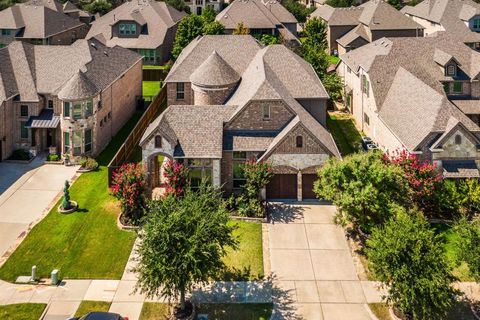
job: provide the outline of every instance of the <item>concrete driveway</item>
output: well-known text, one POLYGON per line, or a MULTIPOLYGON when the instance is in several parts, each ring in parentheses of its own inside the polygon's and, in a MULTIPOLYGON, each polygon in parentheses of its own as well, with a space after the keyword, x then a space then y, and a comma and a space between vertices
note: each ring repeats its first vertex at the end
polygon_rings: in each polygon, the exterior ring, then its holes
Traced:
POLYGON ((0 257, 4 256, 9 249, 17 242, 17 238, 25 232, 29 226, 42 217, 45 211, 62 189, 64 184, 65 180, 71 180, 74 176, 78 167, 66 167, 62 165, 44 165, 43 160, 39 157, 29 164, 0 163, 0 257))
POLYGON ((366 304, 370 302, 378 302, 382 299, 375 287, 375 283, 364 281, 359 281, 349 248, 342 228, 332 222, 336 208, 332 205, 313 203, 305 204, 291 203, 273 204, 271 211, 271 222, 268 226, 267 230, 268 243, 271 269, 277 289, 274 299, 276 305, 275 312, 275 319, 341 320, 345 319, 354 320, 368 320, 372 319, 366 304))

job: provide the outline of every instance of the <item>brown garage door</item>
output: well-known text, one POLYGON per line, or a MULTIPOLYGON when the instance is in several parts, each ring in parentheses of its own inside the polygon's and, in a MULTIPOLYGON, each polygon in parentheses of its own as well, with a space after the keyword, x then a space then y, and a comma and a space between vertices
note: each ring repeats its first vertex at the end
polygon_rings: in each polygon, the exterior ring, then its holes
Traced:
POLYGON ((302 195, 303 199, 315 199, 316 197, 313 191, 313 185, 316 180, 317 180, 317 176, 314 174, 303 174, 302 177, 302 195))
POLYGON ((297 199, 297 174, 276 174, 271 181, 267 186, 267 199, 297 199))

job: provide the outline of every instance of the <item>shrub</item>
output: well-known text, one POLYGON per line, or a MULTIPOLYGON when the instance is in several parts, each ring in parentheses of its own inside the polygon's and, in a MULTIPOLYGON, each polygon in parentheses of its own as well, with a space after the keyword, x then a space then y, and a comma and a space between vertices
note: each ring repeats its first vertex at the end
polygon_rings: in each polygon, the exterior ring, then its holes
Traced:
POLYGON ((273 172, 272 168, 270 164, 266 162, 258 162, 254 159, 246 161, 242 168, 246 179, 245 190, 249 198, 259 198, 261 189, 265 188, 270 181, 273 177, 273 172))
POLYGON ((314 191, 317 197, 332 201, 339 209, 337 216, 337 221, 348 222, 368 233, 374 226, 382 224, 391 217, 391 208, 396 205, 408 205, 408 199, 404 198, 408 191, 408 187, 400 167, 386 164, 383 160, 380 152, 357 153, 347 157, 342 161, 335 158, 330 158, 318 172, 319 179, 314 183, 314 191))
POLYGON ((469 268, 469 273, 475 281, 480 282, 480 221, 468 221, 467 217, 463 217, 454 225, 454 230, 458 235, 455 245, 459 248, 458 255, 456 258, 459 263, 463 261, 467 263, 469 268))
POLYGON ((373 273, 388 289, 386 300, 407 319, 443 319, 448 312, 455 300, 455 291, 451 286, 454 279, 447 261, 441 239, 433 231, 424 217, 417 211, 407 211, 402 208, 398 207, 394 209, 395 217, 390 220, 382 227, 374 228, 371 237, 367 242, 366 252, 369 260, 369 266, 373 273))
POLYGON ((123 165, 113 173, 113 178, 111 191, 114 196, 119 199, 122 207, 123 217, 128 223, 137 224, 139 223, 143 212, 145 202, 144 193, 146 187, 145 178, 145 174, 141 164, 128 163, 123 165))
POLYGON ((69 188, 70 186, 68 181, 66 180, 65 182, 63 191, 64 195, 61 206, 62 209, 67 210, 71 209, 71 203, 70 199, 69 188))
POLYGON ((60 156, 57 154, 48 154, 47 159, 47 161, 50 161, 55 162, 60 160, 60 156))
POLYGON ((236 215, 246 217, 263 218, 265 215, 265 208, 262 201, 257 198, 249 198, 244 194, 237 196, 233 195, 226 201, 226 205, 229 210, 234 211, 236 215))
POLYGON ((183 195, 185 187, 187 183, 189 170, 181 163, 171 159, 169 159, 165 165, 164 170, 164 176, 167 181, 167 185, 165 195, 171 194, 175 196, 179 196, 183 195))
POLYGON ((96 160, 92 158, 88 157, 84 157, 80 159, 79 163, 81 167, 82 168, 88 170, 95 170, 98 168, 98 164, 96 160))
POLYGON ((21 149, 17 149, 16 151, 15 149, 9 159, 12 160, 30 160, 32 157, 31 153, 27 150, 21 149))

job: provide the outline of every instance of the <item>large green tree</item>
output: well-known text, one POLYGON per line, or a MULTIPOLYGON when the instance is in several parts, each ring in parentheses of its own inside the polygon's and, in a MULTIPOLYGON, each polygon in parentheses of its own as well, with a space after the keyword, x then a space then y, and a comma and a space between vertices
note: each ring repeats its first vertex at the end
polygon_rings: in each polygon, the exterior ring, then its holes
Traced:
POLYGON ((462 217, 455 225, 454 230, 458 237, 456 237, 456 245, 459 250, 457 260, 459 262, 466 262, 469 268, 470 275, 478 282, 480 282, 480 220, 469 221, 466 217, 462 217))
POLYGON ((319 198, 330 200, 339 208, 338 218, 342 221, 350 222, 368 233, 374 226, 382 224, 391 217, 391 208, 396 205, 405 205, 404 197, 407 192, 407 185, 401 169, 397 166, 388 165, 383 161, 381 152, 367 152, 354 154, 345 158, 343 161, 336 158, 331 158, 318 171, 319 180, 315 182, 314 191, 319 198))
POLYGON ((289 12, 293 14, 298 21, 298 22, 302 23, 306 22, 308 15, 310 15, 315 9, 314 7, 310 8, 308 8, 297 0, 282 0, 281 3, 289 12))
POLYGON ((451 286, 454 278, 446 258, 441 239, 433 231, 424 217, 417 211, 408 211, 398 207, 395 211, 396 216, 380 227, 375 228, 367 244, 366 252, 368 257, 369 265, 374 274, 388 289, 387 302, 393 305, 394 309, 403 314, 406 319, 418 320, 441 319, 445 317, 455 300, 455 291, 451 286))
POLYGON ((354 5, 354 0, 327 0, 325 3, 330 6, 335 7, 349 7, 354 5))
POLYGON ((306 47, 310 50, 315 50, 313 49, 322 50, 326 50, 327 46, 327 30, 326 25, 323 20, 318 19, 317 17, 314 17, 306 22, 304 29, 304 35, 305 39, 302 45, 306 47))
POLYGON ((137 289, 149 297, 160 296, 179 299, 178 312, 185 310, 186 302, 185 296, 194 284, 203 283, 208 281, 225 268, 221 258, 226 254, 226 247, 236 247, 236 242, 232 235, 233 227, 228 225, 229 214, 225 207, 219 190, 210 185, 202 184, 197 192, 187 188, 182 198, 170 195, 161 200, 149 202, 148 213, 145 225, 139 235, 141 241, 137 250, 138 258, 138 266, 134 269, 138 274, 137 289))

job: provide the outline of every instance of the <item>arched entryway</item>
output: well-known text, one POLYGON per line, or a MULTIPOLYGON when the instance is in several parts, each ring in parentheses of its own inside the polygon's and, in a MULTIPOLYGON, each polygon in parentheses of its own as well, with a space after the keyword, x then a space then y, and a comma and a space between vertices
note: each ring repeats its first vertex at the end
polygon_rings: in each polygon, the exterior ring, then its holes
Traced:
POLYGON ((152 192, 152 197, 157 197, 163 194, 166 186, 166 182, 163 173, 163 168, 167 161, 173 157, 165 153, 161 152, 157 152, 152 154, 148 157, 146 169, 148 177, 148 184, 149 188, 152 192))

